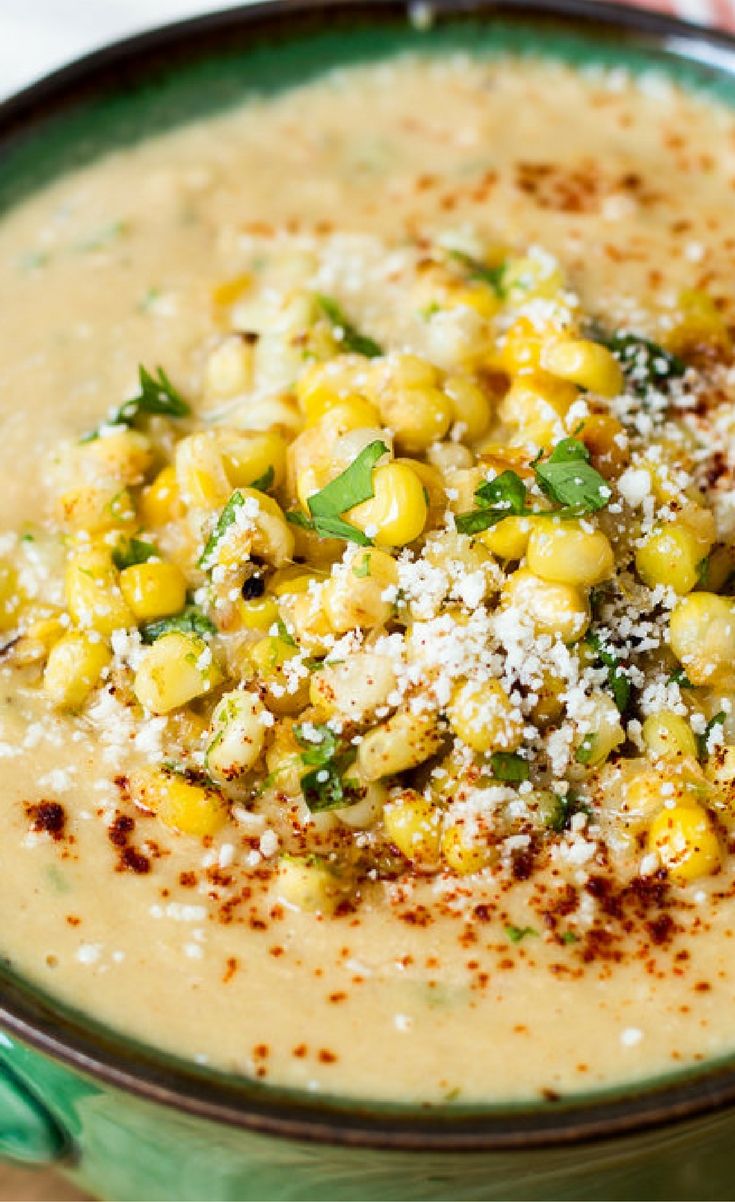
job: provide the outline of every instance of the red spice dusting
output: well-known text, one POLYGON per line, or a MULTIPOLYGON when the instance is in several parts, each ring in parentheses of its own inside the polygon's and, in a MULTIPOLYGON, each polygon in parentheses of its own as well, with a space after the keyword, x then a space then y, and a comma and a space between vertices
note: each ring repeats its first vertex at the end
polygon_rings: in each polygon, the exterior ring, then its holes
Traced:
POLYGON ((222 979, 223 983, 226 984, 234 977, 240 966, 236 957, 229 957, 226 962, 226 967, 222 979))
POLYGON ((324 1048, 319 1050, 318 1057, 319 1061, 324 1064, 331 1064, 336 1062, 338 1058, 336 1054, 330 1050, 324 1048))
POLYGON ((128 871, 141 875, 149 873, 151 867, 149 857, 130 844, 135 827, 135 820, 132 816, 118 813, 108 828, 108 837, 113 846, 117 848, 119 852, 116 868, 117 872, 128 871))
POLYGON ((31 822, 32 829, 37 832, 43 832, 49 834, 56 841, 61 841, 64 837, 66 825, 66 814, 62 805, 56 801, 44 800, 37 803, 26 803, 24 808, 27 816, 31 822))

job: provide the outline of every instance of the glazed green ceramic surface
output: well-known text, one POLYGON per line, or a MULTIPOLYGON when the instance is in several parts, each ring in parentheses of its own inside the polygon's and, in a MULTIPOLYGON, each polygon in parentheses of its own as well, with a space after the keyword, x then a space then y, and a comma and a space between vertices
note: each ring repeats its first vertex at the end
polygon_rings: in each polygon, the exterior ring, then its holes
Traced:
MULTIPOLYGON (((58 1159, 66 1173, 92 1194, 110 1199, 443 1199, 572 1199, 577 1198, 732 1199, 735 1182, 735 1110, 611 1141, 547 1149, 498 1152, 404 1152, 286 1140, 211 1122, 123 1093, 0 1034, 0 1154, 31 1164, 58 1159)), ((185 51, 164 55, 134 83, 134 67, 115 72, 85 99, 72 99, 61 112, 35 117, 6 143, 0 180, 0 210, 12 204, 62 171, 89 161, 101 153, 260 94, 284 88, 333 66, 375 59, 408 50, 438 53, 460 49, 488 55, 508 52, 550 55, 577 64, 619 64, 638 71, 658 66, 690 86, 735 103, 735 57, 722 50, 720 70, 684 59, 687 43, 673 41, 666 52, 631 33, 593 35, 551 16, 531 22, 517 18, 474 19, 438 25, 424 32, 396 20, 396 9, 385 7, 385 25, 365 24, 364 16, 330 13, 327 31, 310 29, 320 16, 294 18, 295 35, 249 32, 247 20, 216 54, 193 35, 185 51)), ((107 1037, 123 1066, 134 1072, 138 1062, 133 1045, 107 1037)), ((241 1092, 256 1109, 258 1087, 250 1084, 241 1092)), ((373 1107, 389 1126, 392 1108, 373 1107)))

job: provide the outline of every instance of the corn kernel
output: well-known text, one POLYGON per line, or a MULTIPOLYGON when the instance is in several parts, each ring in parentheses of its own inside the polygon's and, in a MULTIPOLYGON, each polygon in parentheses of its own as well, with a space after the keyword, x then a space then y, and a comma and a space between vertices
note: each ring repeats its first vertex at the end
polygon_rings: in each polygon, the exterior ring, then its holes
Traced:
POLYGON ((636 568, 641 579, 650 587, 661 585, 672 587, 680 595, 690 592, 698 582, 703 556, 694 533, 681 523, 674 522, 655 529, 647 538, 644 544, 637 549, 635 558, 636 568))
POLYGON ((228 307, 235 303, 240 297, 252 287, 253 277, 248 273, 242 273, 232 278, 224 281, 213 287, 211 294, 212 300, 215 305, 223 307, 228 307))
POLYGON ((177 482, 176 471, 173 465, 168 465, 162 469, 150 486, 143 490, 140 499, 140 517, 145 528, 156 528, 178 519, 183 515, 183 508, 177 482))
POLYGON ((587 339, 562 339, 546 344, 541 355, 541 366, 555 377, 568 381, 583 389, 611 399, 624 391, 624 377, 621 367, 613 355, 606 347, 587 339))
POLYGON ((381 423, 379 410, 372 402, 358 395, 340 398, 326 396, 310 404, 306 427, 325 426, 341 435, 350 430, 379 427, 381 423))
POLYGON ((110 553, 102 548, 75 552, 68 560, 65 576, 65 594, 67 608, 75 624, 80 627, 93 629, 104 635, 110 635, 116 630, 136 626, 135 618, 120 590, 118 574, 112 563, 110 553))
POLYGON ((89 633, 71 632, 62 636, 51 648, 43 677, 43 684, 45 691, 56 706, 66 709, 77 709, 82 706, 99 682, 102 674, 111 661, 111 653, 105 642, 89 633))
POLYGON ((300 857, 283 855, 279 862, 276 884, 276 890, 281 899, 288 904, 306 912, 328 914, 333 913, 344 891, 343 885, 325 860, 317 857, 300 857))
POLYGON ((695 805, 677 805, 669 809, 662 809, 652 821, 648 836, 648 850, 657 853, 663 866, 673 879, 685 883, 715 872, 722 864, 722 850, 711 819, 703 807, 695 805))
POLYGON ((181 571, 175 564, 168 562, 148 562, 132 565, 120 573, 119 584, 124 599, 138 621, 148 621, 178 613, 184 608, 186 601, 186 582, 181 571))
POLYGON ((358 748, 357 767, 365 781, 377 780, 415 767, 426 760, 437 751, 441 744, 441 736, 435 714, 415 714, 408 710, 400 710, 385 722, 369 731, 363 738, 358 748))
POLYGON ((383 812, 386 838, 412 863, 418 868, 432 868, 437 866, 440 856, 443 812, 412 789, 404 789, 387 803, 383 812))
POLYGON ((205 397, 210 400, 225 400, 247 391, 252 381, 254 350, 254 343, 239 332, 228 336, 210 353, 205 367, 204 384, 205 397))
POLYGON ((248 488, 272 473, 272 487, 279 488, 285 480, 287 448, 286 439, 276 431, 239 431, 223 430, 217 432, 217 439, 227 476, 233 488, 248 488))
POLYGON ((361 651, 351 655, 342 663, 331 665, 327 664, 312 675, 310 685, 310 701, 324 714, 330 716, 337 714, 350 722, 361 722, 378 708, 386 704, 388 698, 396 687, 396 676, 390 657, 367 651, 361 651))
POLYGON ((453 407, 448 397, 436 387, 414 387, 391 390, 380 397, 380 411, 382 422, 394 432, 397 446, 410 454, 423 452, 433 443, 445 437, 453 418, 453 407))
POLYGON ((577 436, 584 444, 590 453, 590 460, 594 468, 608 479, 619 476, 630 460, 629 440, 622 424, 610 414, 593 413, 584 419, 584 423, 577 436))
POLYGON ((230 496, 232 490, 225 468, 224 460, 214 431, 189 435, 178 443, 175 456, 176 479, 181 498, 188 508, 210 510, 223 508, 230 496))
POLYGON ((543 518, 533 520, 527 551, 527 563, 529 570, 542 579, 554 583, 582 586, 590 586, 601 583, 612 575, 614 570, 614 555, 610 542, 601 530, 588 531, 578 522, 557 521, 543 518))
POLYGON ((349 397, 360 396, 369 385, 370 370, 362 356, 352 355, 339 355, 324 363, 313 363, 304 371, 296 382, 295 391, 300 406, 309 422, 320 420, 329 407, 349 397))
POLYGON ((557 635, 566 643, 573 643, 580 639, 588 628, 590 620, 590 612, 588 600, 579 587, 542 580, 525 567, 513 573, 506 582, 501 593, 501 600, 506 605, 511 605, 525 615, 539 634, 557 635))
POLYGON ((52 647, 66 632, 67 628, 59 616, 55 615, 39 618, 29 623, 23 635, 13 649, 14 662, 22 666, 38 663, 46 659, 52 647))
POLYGON ((185 776, 165 771, 154 771, 133 785, 135 800, 141 807, 151 811, 166 825, 184 834, 201 838, 214 836, 228 821, 228 811, 225 801, 215 790, 188 780, 185 776))
POLYGON ((17 623, 21 605, 17 574, 14 568, 9 562, 0 560, 0 632, 12 629, 17 623))
POLYGON ((577 396, 576 388, 567 382, 539 374, 516 377, 501 403, 499 413, 501 420, 518 431, 518 436, 525 444, 535 447, 548 448, 565 436, 564 418, 577 396))
POLYGON ((137 430, 114 428, 98 437, 81 445, 79 449, 81 455, 97 478, 114 479, 125 485, 140 484, 153 461, 153 451, 149 438, 137 430))
POLYGON ((205 766, 209 774, 216 780, 231 781, 243 775, 256 765, 261 755, 265 740, 266 728, 264 723, 265 707, 257 694, 240 690, 234 690, 222 696, 213 713, 210 729, 210 738, 205 757, 205 766))
POLYGON ((178 632, 171 632, 160 637, 144 652, 134 678, 133 689, 138 700, 145 709, 157 714, 165 714, 210 691, 221 681, 221 672, 212 657, 211 650, 203 640, 195 636, 178 632))
POLYGON ((268 596, 264 596, 250 601, 238 600, 238 614, 242 627, 249 630, 266 631, 278 621, 279 613, 277 604, 273 598, 268 596))
POLYGON ((694 686, 727 684, 733 677, 735 654, 735 610, 731 599, 704 592, 697 592, 689 595, 679 602, 671 614, 669 634, 671 648, 694 686))
POLYGON ((526 553, 531 531, 531 523, 528 518, 516 516, 509 516, 478 535, 478 539, 498 558, 506 560, 520 560, 526 553))
POLYGON ((719 348, 725 350, 730 347, 730 338, 726 321, 709 295, 698 289, 685 289, 679 294, 674 322, 667 330, 665 335, 666 347, 676 353, 683 353, 701 346, 719 348))
POLYGON ((666 759, 682 757, 696 758, 698 753, 697 741, 689 723, 681 716, 671 711, 663 710, 654 715, 650 715, 645 719, 642 729, 642 738, 650 752, 657 758, 666 759))
POLYGON ((513 751, 520 746, 523 736, 523 719, 515 709, 499 681, 492 679, 483 682, 467 681, 459 686, 455 691, 447 711, 449 722, 456 736, 477 752, 485 753, 497 750, 513 751))
POLYGON ((592 710, 588 716, 589 732, 585 734, 577 751, 577 760, 587 767, 598 767, 603 764, 614 749, 625 741, 625 735, 620 720, 619 710, 611 697, 601 692, 591 696, 592 710))
POLYGON ((462 437, 471 443, 482 437, 489 427, 492 415, 491 405, 487 393, 473 376, 455 373, 447 376, 442 386, 452 406, 452 421, 462 427, 462 437))
POLYGON ((93 535, 131 524, 136 519, 135 505, 127 488, 120 488, 118 484, 110 485, 83 485, 68 490, 58 498, 57 509, 60 522, 72 531, 85 531, 93 535))
POLYGON ((461 875, 469 875, 480 871, 491 863, 493 859, 492 849, 478 839, 470 837, 465 825, 461 823, 452 823, 444 826, 441 845, 443 857, 450 869, 461 875))
POLYGON ((527 255, 509 258, 504 266, 502 280, 504 294, 511 305, 520 304, 532 298, 552 299, 557 297, 565 284, 560 268, 549 256, 531 253, 527 255))
POLYGON ((342 633, 357 628, 367 629, 382 625, 389 619, 393 611, 392 601, 385 599, 386 590, 397 587, 398 573, 395 561, 391 555, 377 548, 365 548, 357 551, 348 563, 337 568, 322 589, 321 600, 328 622, 335 633, 342 633))
POLYGON ((416 472, 406 464, 393 462, 376 468, 373 473, 374 497, 351 509, 345 516, 347 520, 370 536, 378 547, 403 546, 415 540, 423 531, 428 515, 428 508, 423 486, 416 472))

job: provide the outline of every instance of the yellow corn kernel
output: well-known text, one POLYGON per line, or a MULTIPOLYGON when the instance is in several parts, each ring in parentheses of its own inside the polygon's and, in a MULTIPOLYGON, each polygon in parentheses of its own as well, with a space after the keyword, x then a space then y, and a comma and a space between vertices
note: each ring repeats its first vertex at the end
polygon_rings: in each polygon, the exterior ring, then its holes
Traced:
POLYGON ((652 821, 648 835, 648 849, 659 856, 662 865, 673 879, 685 883, 717 871, 722 861, 722 850, 713 823, 705 808, 692 804, 662 809, 652 821))
POLYGON ((212 301, 217 306, 228 307, 235 303, 240 297, 252 287, 253 281, 252 275, 248 273, 242 273, 232 278, 221 282, 213 287, 211 294, 212 301))
POLYGON ((671 711, 664 710, 654 715, 650 715, 645 719, 642 729, 642 739, 654 757, 662 759, 689 757, 696 759, 698 752, 697 741, 689 723, 681 716, 671 711))
POLYGON ((228 821, 228 810, 225 801, 217 791, 209 787, 192 782, 183 775, 162 770, 151 772, 139 781, 133 781, 133 790, 136 802, 143 808, 153 812, 164 824, 184 834, 202 838, 214 836, 228 821))
POLYGON ((703 558, 708 554, 715 543, 717 535, 717 527, 714 513, 705 505, 686 497, 677 519, 695 538, 700 555, 703 558))
POLYGON ((176 480, 181 498, 188 508, 210 510, 223 508, 230 496, 232 489, 227 474, 217 435, 213 430, 188 436, 178 443, 175 455, 176 480))
POLYGON ((447 289, 443 297, 444 305, 449 308, 463 306, 473 309, 482 317, 488 319, 495 317, 498 313, 502 306, 502 302, 490 286, 479 281, 469 281, 464 284, 447 289))
POLYGON ((170 562, 154 562, 148 561, 125 568, 120 574, 119 585, 124 599, 138 621, 147 621, 172 615, 182 611, 186 602, 186 581, 179 567, 170 562))
POLYGON ((12 629, 17 623, 21 605, 21 601, 16 570, 9 562, 0 559, 0 632, 12 629))
POLYGON ((96 478, 113 479, 119 481, 118 486, 140 484, 153 461, 153 451, 149 438, 141 432, 134 430, 113 428, 108 432, 81 445, 79 451, 82 458, 91 469, 96 478))
POLYGON ((343 782, 345 788, 349 790, 350 804, 344 807, 336 808, 330 812, 342 824, 354 830, 364 830, 374 826, 382 816, 388 793, 386 785, 382 782, 367 782, 363 781, 354 765, 344 773, 343 782))
POLYGON ((303 857, 285 855, 280 858, 275 888, 278 895, 287 904, 309 913, 333 914, 345 888, 327 862, 317 856, 303 857))
POLYGON ((730 338, 726 321, 724 317, 708 294, 698 289, 685 289, 679 294, 676 314, 664 337, 666 347, 676 353, 684 353, 698 347, 712 347, 724 350, 730 348, 730 338))
POLYGON ((733 678, 735 651, 735 609, 731 599, 705 592, 695 592, 683 598, 671 613, 669 635, 671 649, 684 668, 689 680, 695 685, 725 685, 733 678))
POLYGON ((265 707, 257 694, 241 690, 234 690, 224 695, 215 708, 210 727, 210 737, 205 757, 205 767, 214 780, 230 781, 242 776, 256 765, 261 755, 265 740, 266 728, 264 721, 266 714, 265 707))
POLYGON ((527 563, 529 570, 542 579, 556 583, 580 586, 590 586, 598 584, 612 576, 614 569, 614 556, 612 547, 606 535, 600 530, 589 532, 578 522, 541 518, 533 521, 527 549, 527 563))
POLYGON ((636 550, 635 561, 638 574, 649 587, 663 585, 671 587, 681 595, 690 592, 698 582, 703 555, 696 538, 692 531, 679 522, 673 522, 657 528, 647 537, 645 542, 636 550))
POLYGON ((412 789, 405 789, 390 799, 384 808, 383 817, 386 837, 411 863, 420 868, 432 868, 437 866, 440 856, 443 815, 441 810, 412 789))
POLYGON ((361 722, 378 708, 386 704, 389 697, 396 687, 396 676, 390 657, 367 651, 353 653, 343 662, 332 666, 328 664, 312 674, 309 692, 311 703, 327 716, 337 715, 351 722, 361 722))
POLYGON ((559 267, 551 257, 544 254, 531 254, 509 258, 504 265, 502 278, 503 292, 509 304, 513 305, 522 303, 532 298, 555 299, 564 287, 564 279, 559 267))
POLYGON ((330 396, 326 394, 310 403, 307 419, 307 427, 326 425, 331 430, 341 434, 356 429, 380 427, 381 422, 379 410, 372 402, 358 395, 342 397, 330 396))
POLYGON ((477 838, 472 838, 463 823, 451 823, 444 826, 441 844, 442 855, 449 868, 461 875, 469 875, 480 871, 491 863, 493 859, 492 849, 477 838))
POLYGON ((346 519, 367 534, 380 547, 403 546, 415 540, 423 531, 428 515, 428 508, 423 486, 416 472, 405 463, 391 462, 376 468, 373 473, 374 496, 351 510, 345 515, 346 519))
POLYGON ((281 608, 298 641, 312 654, 325 653, 333 639, 333 631, 323 606, 322 586, 315 589, 296 593, 285 600, 281 608))
POLYGON ((136 515, 134 502, 127 488, 122 488, 116 485, 84 485, 68 490, 58 498, 57 509, 60 522, 71 531, 83 531, 94 534, 128 525, 134 521, 136 515))
MULTIPOLYGON (((475 458, 471 450, 461 442, 446 440, 445 441, 433 444, 427 451, 427 459, 430 465, 442 475, 469 469, 475 465, 475 458)), ((411 463, 416 463, 420 461, 411 459, 405 461, 411 463)))
POLYGON ((680 782, 676 783, 663 772, 647 770, 640 772, 622 786, 622 796, 616 808, 618 816, 627 831, 635 835, 645 831, 654 817, 660 810, 667 796, 679 801, 684 794, 680 782), (667 794, 663 791, 666 786, 667 794))
POLYGON ((294 645, 293 641, 278 635, 269 635, 248 648, 248 658, 255 672, 261 676, 268 676, 297 654, 297 649, 294 645))
POLYGON ((436 367, 425 358, 411 353, 391 353, 389 357, 375 361, 373 387, 379 393, 391 389, 433 388, 439 384, 440 374, 436 367))
POLYGON ((329 406, 349 397, 362 396, 370 387, 371 371, 370 366, 362 356, 346 354, 336 356, 325 362, 312 363, 301 375, 295 385, 296 398, 308 421, 317 420, 326 412, 329 406))
POLYGON ((81 707, 100 680, 103 673, 111 661, 111 653, 107 645, 100 637, 90 633, 70 632, 62 636, 51 648, 43 677, 43 686, 51 701, 60 708, 75 709, 81 707))
POLYGON ((435 714, 415 714, 408 710, 400 710, 385 722, 369 731, 363 738, 358 748, 357 767, 362 777, 367 781, 377 780, 417 766, 425 761, 438 750, 441 744, 441 735, 435 714))
POLYGON ((383 423, 394 432, 397 447, 411 454, 423 451, 446 434, 453 419, 453 407, 448 397, 436 387, 413 387, 409 388, 392 388, 380 396, 380 413, 383 423))
POLYGON ((147 528, 156 528, 178 519, 183 515, 183 508, 177 482, 175 466, 168 465, 161 470, 149 487, 143 490, 139 505, 142 524, 147 528))
POLYGON ((487 393, 473 376, 457 373, 447 375, 442 388, 449 399, 452 409, 452 421, 463 427, 462 438, 471 443, 482 437, 489 427, 492 415, 491 405, 487 393))
POLYGON ((456 688, 447 711, 449 723, 457 737, 477 752, 484 753, 497 750, 514 751, 520 746, 523 736, 523 719, 515 709, 499 681, 492 679, 483 682, 468 680, 456 688))
POLYGON ((621 367, 613 355, 606 347, 586 339, 561 339, 547 344, 541 354, 541 366, 555 377, 568 381, 583 389, 611 399, 624 391, 624 377, 621 367))
POLYGON ((278 714, 288 714, 300 712, 308 704, 309 680, 307 673, 296 683, 287 673, 285 665, 299 653, 294 641, 275 635, 267 635, 248 649, 248 666, 256 675, 265 688, 265 700, 269 708, 278 714))
POLYGON ((37 663, 46 659, 51 649, 66 632, 67 628, 59 616, 55 614, 39 618, 29 623, 23 635, 13 649, 14 662, 22 666, 37 663))
POLYGON ((276 793, 282 793, 292 797, 298 797, 301 791, 301 778, 305 771, 304 763, 301 757, 301 748, 294 737, 292 721, 287 717, 276 724, 265 752, 265 760, 270 780, 268 787, 272 787, 276 793))
POLYGON ((566 435, 564 420, 577 395, 577 391, 573 385, 550 376, 534 375, 516 377, 501 403, 499 413, 501 420, 518 431, 518 436, 523 442, 536 448, 548 448, 566 435))
POLYGON ((337 567, 322 589, 321 601, 327 618, 333 631, 339 634, 358 627, 366 629, 382 625, 389 619, 393 611, 393 602, 385 596, 387 590, 395 589, 398 581, 398 572, 396 562, 390 554, 377 548, 366 548, 357 550, 348 563, 337 567))
POLYGON ((620 720, 620 713, 612 698, 602 693, 595 693, 591 699, 593 708, 588 717, 589 727, 577 749, 577 761, 588 767, 598 767, 603 764, 613 750, 625 741, 625 735, 620 720))
POLYGON ((531 522, 528 518, 516 516, 509 516, 488 529, 480 533, 477 537, 490 551, 500 559, 511 560, 520 560, 526 553, 531 531, 531 522))
POLYGON ((265 493, 253 488, 242 488, 237 491, 244 504, 242 508, 252 512, 243 525, 233 522, 219 539, 208 566, 219 566, 228 569, 238 569, 250 555, 255 555, 279 568, 293 558, 294 542, 293 533, 278 503, 265 493))
POLYGON ((114 630, 136 626, 135 617, 124 598, 119 585, 119 576, 112 562, 110 552, 104 549, 92 549, 75 552, 68 560, 65 575, 65 595, 67 608, 75 624, 83 628, 90 628, 104 635, 111 635, 114 630))
POLYGON ((233 488, 250 487, 272 474, 272 487, 279 488, 285 480, 287 447, 286 439, 276 431, 244 431, 222 430, 217 432, 217 440, 227 476, 233 488))
POLYGON ((169 632, 158 639, 144 652, 134 678, 133 687, 137 699, 144 708, 156 714, 165 714, 208 692, 221 681, 222 675, 212 656, 211 650, 201 638, 180 632, 169 632))
POLYGON ((513 573, 506 582, 501 593, 502 602, 519 610, 540 634, 558 635, 565 643, 574 643, 582 637, 589 626, 590 612, 588 600, 579 587, 541 580, 527 568, 522 568, 513 573))
POLYGON ((271 596, 263 596, 250 601, 238 600, 238 614, 242 627, 249 630, 266 631, 279 620, 279 612, 277 604, 271 596))
POLYGON ((252 381, 255 342, 239 332, 227 336, 209 355, 206 363, 204 377, 204 396, 211 401, 225 400, 246 392, 252 381))

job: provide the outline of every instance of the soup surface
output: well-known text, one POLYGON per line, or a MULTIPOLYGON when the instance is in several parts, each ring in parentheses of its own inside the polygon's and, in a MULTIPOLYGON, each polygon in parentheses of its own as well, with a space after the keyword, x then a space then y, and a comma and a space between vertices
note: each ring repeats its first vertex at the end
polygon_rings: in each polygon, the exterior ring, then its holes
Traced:
POLYGON ((735 774, 733 394, 735 118, 662 80, 536 62, 445 57, 357 67, 108 156, 29 199, 0 224, 1 755, 0 952, 20 974, 116 1028, 189 1059, 311 1090, 402 1100, 494 1100, 547 1096, 640 1079, 732 1050, 735 905, 729 843, 735 774))

